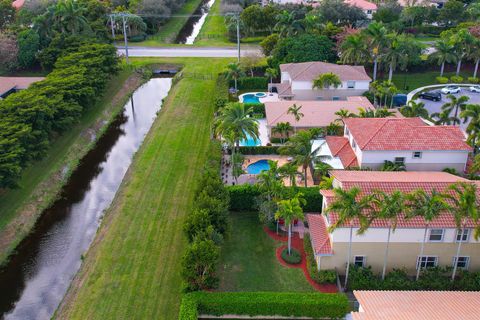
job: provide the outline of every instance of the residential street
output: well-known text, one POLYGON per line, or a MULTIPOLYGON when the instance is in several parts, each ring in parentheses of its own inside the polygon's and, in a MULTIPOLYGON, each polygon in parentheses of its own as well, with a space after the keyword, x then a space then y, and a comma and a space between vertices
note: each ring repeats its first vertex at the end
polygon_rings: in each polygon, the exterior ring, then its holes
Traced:
MULTIPOLYGON (((208 48, 200 47, 157 47, 159 48, 151 47, 129 47, 129 56, 134 57, 207 57, 222 58, 237 57, 237 49, 233 47, 212 47, 208 48)), ((258 48, 247 47, 245 48, 241 48, 241 55, 244 56, 250 54, 255 54, 260 55, 262 51, 258 48)), ((123 47, 117 46, 119 54, 125 55, 125 51, 123 47)))

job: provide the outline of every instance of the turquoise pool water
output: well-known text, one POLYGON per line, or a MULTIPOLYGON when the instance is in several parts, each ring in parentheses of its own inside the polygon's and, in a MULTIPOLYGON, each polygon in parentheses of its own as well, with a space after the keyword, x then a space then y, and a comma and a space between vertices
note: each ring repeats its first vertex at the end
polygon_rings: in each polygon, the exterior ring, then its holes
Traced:
POLYGON ((256 146, 261 145, 261 141, 260 140, 256 140, 252 137, 249 135, 247 135, 247 139, 245 140, 240 141, 240 146, 247 146, 251 147, 252 146, 256 146))
POLYGON ((262 171, 266 171, 270 169, 268 162, 268 160, 260 160, 256 162, 251 164, 247 167, 247 173, 250 174, 258 174, 262 172, 262 171))
POLYGON ((253 93, 251 94, 245 94, 243 97, 243 103, 260 103, 259 97, 260 98, 266 97, 266 93, 253 93))

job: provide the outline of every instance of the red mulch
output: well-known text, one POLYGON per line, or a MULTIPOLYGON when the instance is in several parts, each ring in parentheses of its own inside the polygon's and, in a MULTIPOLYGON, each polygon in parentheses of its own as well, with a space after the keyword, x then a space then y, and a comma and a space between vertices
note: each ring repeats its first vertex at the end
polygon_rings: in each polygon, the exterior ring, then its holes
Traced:
MULTIPOLYGON (((306 259, 306 254, 303 245, 303 239, 300 239, 299 235, 294 233, 291 240, 292 247, 301 252, 302 260, 300 264, 289 264, 284 261, 281 257, 281 253, 286 246, 282 246, 276 249, 276 256, 279 263, 286 267, 293 268, 301 268, 308 282, 318 291, 325 293, 334 293, 338 292, 337 286, 334 284, 318 284, 311 278, 307 268, 306 259)), ((264 227, 265 232, 273 239, 277 241, 285 242, 289 241, 287 236, 278 235, 266 227, 264 227)))

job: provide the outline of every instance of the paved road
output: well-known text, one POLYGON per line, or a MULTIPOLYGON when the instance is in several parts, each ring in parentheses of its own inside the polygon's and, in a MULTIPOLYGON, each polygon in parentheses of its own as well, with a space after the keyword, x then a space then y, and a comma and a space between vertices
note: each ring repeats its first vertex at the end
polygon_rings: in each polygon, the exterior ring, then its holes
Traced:
MULTIPOLYGON (((237 48, 214 48, 192 47, 191 48, 185 47, 158 48, 152 47, 129 47, 129 56, 134 57, 207 57, 214 57, 218 58, 225 57, 237 57, 237 48)), ((241 48, 241 55, 243 56, 251 54, 262 54, 260 49, 248 47, 248 48, 241 48)), ((118 47, 118 52, 124 56, 125 51, 122 47, 118 47)))

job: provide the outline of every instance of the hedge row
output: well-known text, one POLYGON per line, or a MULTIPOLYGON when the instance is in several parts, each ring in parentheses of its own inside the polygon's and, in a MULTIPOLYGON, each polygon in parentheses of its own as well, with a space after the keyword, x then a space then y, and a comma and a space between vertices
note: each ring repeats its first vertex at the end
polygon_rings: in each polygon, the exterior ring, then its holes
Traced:
POLYGON ((239 152, 244 155, 266 155, 279 154, 278 151, 279 147, 277 146, 242 146, 240 147, 239 148, 239 152))
POLYGON ((229 90, 229 83, 226 75, 224 74, 219 74, 216 81, 215 92, 214 103, 216 111, 217 110, 222 108, 228 103, 229 99, 228 88, 229 90))
POLYGON ((253 113, 261 115, 262 119, 266 117, 265 105, 262 103, 246 103, 244 104, 246 108, 252 107, 253 109, 253 113))
POLYGON ((312 279, 316 282, 320 284, 331 283, 336 283, 336 274, 335 270, 318 270, 316 262, 314 256, 313 249, 311 243, 310 236, 307 232, 304 236, 304 249, 306 253, 307 269, 312 279))
MULTIPOLYGON (((264 89, 266 90, 268 86, 268 78, 266 77, 241 77, 243 78, 239 78, 237 82, 237 86, 238 90, 249 90, 260 89, 264 89)), ((233 79, 229 82, 230 87, 234 87, 234 81, 233 79)))
MULTIPOLYGON (((255 200, 260 194, 259 188, 255 185, 244 184, 246 185, 227 186, 230 196, 230 211, 255 211, 256 209, 255 205, 256 201, 255 200)), ((304 212, 321 212, 322 198, 318 187, 285 187, 290 190, 294 189, 295 193, 300 192, 302 193, 306 203, 303 207, 304 212)))
POLYGON ((331 318, 336 319, 343 318, 349 311, 349 305, 347 297, 343 294, 307 293, 267 292, 226 292, 222 293, 200 292, 196 292, 185 295, 183 298, 180 310, 179 320, 196 320, 199 314, 206 315, 219 316, 228 314, 232 315, 267 316, 302 317, 323 318, 331 318))

